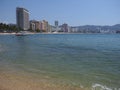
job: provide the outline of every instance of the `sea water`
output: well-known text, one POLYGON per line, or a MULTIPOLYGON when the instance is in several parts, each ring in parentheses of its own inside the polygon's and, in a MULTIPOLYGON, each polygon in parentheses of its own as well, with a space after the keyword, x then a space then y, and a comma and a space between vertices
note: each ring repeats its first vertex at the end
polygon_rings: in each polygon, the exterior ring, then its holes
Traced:
POLYGON ((74 86, 82 88, 87 88, 90 90, 120 90, 120 35, 118 34, 36 34, 32 35, 23 36, 7 35, 0 35, 0 72, 4 71, 5 67, 9 72, 15 71, 12 73, 28 73, 28 75, 35 75, 42 78, 47 79, 45 80, 50 79, 50 81, 55 83, 56 84, 62 84, 62 85, 66 84, 70 86, 74 86))

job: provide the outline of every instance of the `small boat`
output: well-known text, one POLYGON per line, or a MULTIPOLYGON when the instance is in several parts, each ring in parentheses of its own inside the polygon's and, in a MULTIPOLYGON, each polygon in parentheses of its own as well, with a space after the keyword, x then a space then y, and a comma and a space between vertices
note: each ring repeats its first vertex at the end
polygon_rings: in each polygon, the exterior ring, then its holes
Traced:
POLYGON ((56 34, 59 32, 56 31, 52 33, 56 34))
POLYGON ((15 34, 17 36, 24 36, 28 35, 24 32, 22 31, 15 34))

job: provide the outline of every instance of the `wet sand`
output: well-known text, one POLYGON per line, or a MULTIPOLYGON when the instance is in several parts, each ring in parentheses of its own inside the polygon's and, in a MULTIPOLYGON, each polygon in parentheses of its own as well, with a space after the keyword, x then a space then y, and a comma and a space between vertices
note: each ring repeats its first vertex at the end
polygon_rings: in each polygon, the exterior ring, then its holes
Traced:
POLYGON ((0 90, 84 90, 86 89, 82 89, 82 88, 69 85, 65 84, 67 85, 61 84, 57 84, 56 82, 56 84, 52 82, 48 79, 48 80, 43 78, 43 80, 41 77, 41 79, 34 76, 27 75, 18 73, 10 72, 2 72, 4 71, 0 72, 0 90))

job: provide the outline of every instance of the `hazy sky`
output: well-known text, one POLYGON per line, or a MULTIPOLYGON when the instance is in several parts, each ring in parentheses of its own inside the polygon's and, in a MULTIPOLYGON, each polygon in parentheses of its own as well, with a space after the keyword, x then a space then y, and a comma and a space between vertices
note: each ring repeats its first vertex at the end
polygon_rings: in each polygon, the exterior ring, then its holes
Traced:
POLYGON ((15 23, 16 23, 16 7, 23 7, 29 10, 30 14, 30 19, 41 20, 45 19, 46 20, 51 24, 53 25, 55 20, 58 20, 59 22, 59 24, 66 23, 67 23, 72 26, 85 25, 112 25, 120 23, 120 0, 0 0, 0 22, 15 23))

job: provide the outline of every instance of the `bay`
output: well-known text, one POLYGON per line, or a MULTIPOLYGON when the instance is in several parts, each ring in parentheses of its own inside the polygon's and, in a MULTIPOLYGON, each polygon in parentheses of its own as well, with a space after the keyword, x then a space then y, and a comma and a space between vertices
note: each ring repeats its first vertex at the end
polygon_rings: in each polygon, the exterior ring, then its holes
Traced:
POLYGON ((24 36, 6 35, 0 35, 0 71, 4 71, 5 68, 7 71, 17 73, 17 72, 22 73, 26 73, 31 76, 33 75, 33 79, 34 79, 35 75, 41 78, 48 80, 49 78, 51 82, 59 84, 65 84, 82 88, 88 88, 92 90, 119 90, 120 86, 120 35, 118 34, 35 34, 33 35, 24 36))

